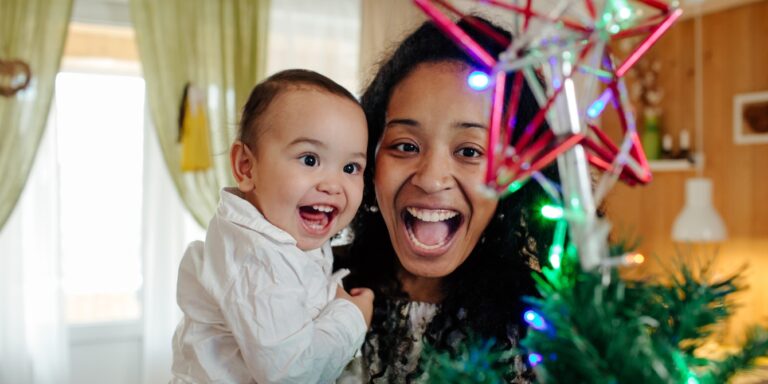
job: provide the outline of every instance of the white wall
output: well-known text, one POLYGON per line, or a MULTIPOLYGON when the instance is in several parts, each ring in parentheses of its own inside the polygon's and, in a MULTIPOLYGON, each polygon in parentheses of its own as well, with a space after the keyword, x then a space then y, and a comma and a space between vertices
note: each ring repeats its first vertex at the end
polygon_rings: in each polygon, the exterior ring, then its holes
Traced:
POLYGON ((142 347, 140 323, 134 322, 114 325, 90 325, 86 327, 70 326, 70 384, 138 384, 141 379, 141 355, 142 347))

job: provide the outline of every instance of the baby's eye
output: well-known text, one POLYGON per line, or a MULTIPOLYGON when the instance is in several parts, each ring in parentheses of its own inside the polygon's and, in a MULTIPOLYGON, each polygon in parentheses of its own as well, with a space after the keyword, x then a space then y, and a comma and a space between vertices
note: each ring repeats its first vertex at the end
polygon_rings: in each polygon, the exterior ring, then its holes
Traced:
POLYGON ((362 167, 360 164, 356 163, 348 163, 350 164, 346 164, 343 168, 343 171, 348 174, 352 174, 352 175, 360 173, 362 171, 362 167))
POLYGON ((308 154, 304 155, 299 158, 303 163, 303 164, 307 166, 312 167, 316 166, 318 162, 317 155, 308 154))
POLYGON ((409 143, 399 143, 401 144, 396 144, 394 147, 395 149, 404 152, 418 152, 418 148, 415 144, 409 143))
POLYGON ((475 148, 469 147, 463 147, 465 148, 461 148, 455 153, 458 155, 464 157, 474 158, 482 156, 482 152, 479 150, 475 148))

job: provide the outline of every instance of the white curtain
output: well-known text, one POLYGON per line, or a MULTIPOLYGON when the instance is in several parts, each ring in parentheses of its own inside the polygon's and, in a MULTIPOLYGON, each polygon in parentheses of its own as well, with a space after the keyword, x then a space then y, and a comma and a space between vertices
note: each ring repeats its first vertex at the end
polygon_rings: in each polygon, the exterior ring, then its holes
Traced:
POLYGON ((144 150, 144 177, 142 239, 143 271, 143 302, 144 314, 143 318, 142 369, 143 383, 149 384, 166 383, 171 379, 171 339, 176 326, 181 317, 181 313, 176 303, 176 286, 178 266, 186 246, 191 240, 204 240, 204 232, 184 206, 181 200, 164 163, 157 136, 153 132, 154 128, 148 114, 145 119, 144 150))
POLYGON ((360 0, 279 0, 271 3, 268 37, 267 59, 267 76, 288 68, 301 68, 314 70, 334 80, 355 94, 359 94, 360 86, 358 67, 360 32, 360 0))
POLYGON ((61 287, 58 212, 58 177, 55 148, 56 137, 55 120, 51 119, 39 147, 33 167, 17 206, 0 233, 0 306, 2 313, 0 320, 0 383, 49 384, 68 382, 68 348, 61 287))

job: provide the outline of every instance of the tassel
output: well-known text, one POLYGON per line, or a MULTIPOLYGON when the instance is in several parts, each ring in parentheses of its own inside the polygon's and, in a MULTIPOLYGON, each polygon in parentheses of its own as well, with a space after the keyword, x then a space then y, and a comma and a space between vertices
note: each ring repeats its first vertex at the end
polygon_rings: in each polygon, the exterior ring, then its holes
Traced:
POLYGON ((188 83, 185 87, 180 110, 179 127, 179 140, 182 146, 181 155, 181 168, 182 172, 203 171, 211 168, 212 164, 210 149, 209 130, 206 109, 205 96, 200 90, 188 83))

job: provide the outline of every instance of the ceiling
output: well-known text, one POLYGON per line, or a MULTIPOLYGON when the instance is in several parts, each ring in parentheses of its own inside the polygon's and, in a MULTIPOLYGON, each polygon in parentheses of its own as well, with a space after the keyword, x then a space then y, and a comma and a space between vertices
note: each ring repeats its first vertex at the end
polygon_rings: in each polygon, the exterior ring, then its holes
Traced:
MULTIPOLYGON (((73 11, 72 20, 78 22, 97 24, 105 24, 126 26, 130 24, 130 13, 129 0, 75 0, 73 11)), ((722 10, 750 3, 764 0, 679 0, 684 11, 684 17, 689 17, 697 13, 699 9, 704 13, 708 13, 722 10)), ((547 2, 554 3, 554 0, 538 0, 541 2, 547 2)), ((210 0, 213 1, 227 1, 225 0, 210 0)), ((385 1, 383 0, 368 0, 371 1, 385 1)))

